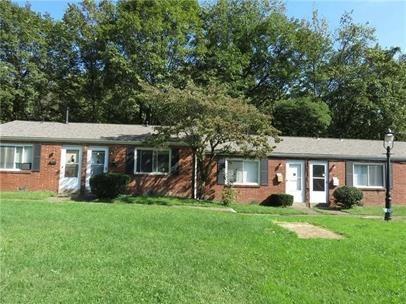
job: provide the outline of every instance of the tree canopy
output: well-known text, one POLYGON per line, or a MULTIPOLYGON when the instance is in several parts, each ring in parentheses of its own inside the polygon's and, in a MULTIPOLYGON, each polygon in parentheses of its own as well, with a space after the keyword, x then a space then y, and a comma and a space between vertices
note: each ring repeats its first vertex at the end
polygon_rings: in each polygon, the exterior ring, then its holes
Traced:
MULTIPOLYGON (((70 121, 124 123, 148 123, 160 125, 165 123, 155 95, 146 98, 145 84, 158 88, 169 87, 172 94, 180 94, 178 90, 193 88, 199 92, 209 92, 216 86, 219 99, 244 100, 266 115, 274 115, 273 120, 267 122, 280 129, 284 135, 316 136, 380 139, 387 127, 406 134, 406 60, 399 48, 386 49, 377 44, 372 27, 354 22, 350 13, 344 14, 336 31, 331 31, 325 21, 315 11, 311 22, 287 17, 282 0, 220 0, 203 4, 195 0, 85 1, 68 5, 61 21, 36 13, 27 5, 23 8, 9 1, 0 1, 0 118, 2 122, 19 119, 63 121, 66 108, 70 107, 70 121), (296 120, 287 124, 286 117, 296 120), (296 116, 301 108, 303 115, 296 116)), ((228 111, 231 107, 218 110, 228 111)), ((160 97, 167 100, 168 95, 160 97)))
POLYGON ((151 139, 155 145, 168 143, 175 138, 180 140, 192 148, 196 157, 199 186, 198 191, 200 196, 204 194, 214 160, 219 154, 232 153, 253 157, 265 157, 272 151, 273 143, 268 139, 277 137, 277 130, 271 126, 271 117, 261 112, 254 106, 243 99, 229 96, 224 89, 214 86, 209 86, 202 88, 188 82, 184 88, 180 89, 168 86, 161 88, 142 83, 143 91, 141 99, 145 99, 153 105, 155 113, 161 117, 162 125, 156 128, 157 132, 151 139))

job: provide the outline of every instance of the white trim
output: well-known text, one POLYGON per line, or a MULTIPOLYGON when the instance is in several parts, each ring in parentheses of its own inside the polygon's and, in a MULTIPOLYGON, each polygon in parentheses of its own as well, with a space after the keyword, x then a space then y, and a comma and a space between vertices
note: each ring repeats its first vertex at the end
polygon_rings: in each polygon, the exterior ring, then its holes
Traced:
POLYGON ((82 172, 81 174, 82 166, 82 157, 83 151, 82 146, 72 145, 63 145, 61 148, 60 168, 59 181, 58 191, 59 193, 63 192, 61 188, 62 188, 62 184, 64 177, 66 161, 66 150, 72 149, 73 150, 79 150, 79 156, 78 165, 79 163, 78 172, 78 183, 76 188, 66 192, 75 192, 81 189, 81 180, 82 172))
MULTIPOLYGON (((301 169, 300 171, 301 185, 300 196, 300 200, 296 200, 293 202, 304 203, 305 201, 305 190, 306 192, 305 185, 305 161, 303 160, 286 160, 285 169, 285 193, 288 194, 295 196, 296 193, 290 192, 289 194, 287 187, 289 167, 290 164, 295 165, 300 165, 301 169)), ((295 190, 298 192, 300 191, 295 190)))
POLYGON ((235 183, 230 183, 230 185, 239 186, 258 186, 260 185, 260 181, 261 175, 260 177, 261 170, 260 165, 260 160, 256 159, 242 158, 226 158, 225 161, 225 183, 226 185, 229 184, 228 181, 228 162, 231 161, 241 161, 243 164, 243 169, 244 167, 244 162, 247 161, 256 162, 257 164, 258 171, 257 174, 257 178, 258 182, 256 183, 243 182, 241 183, 233 182, 235 183))
POLYGON ((172 152, 171 149, 163 148, 142 147, 136 147, 134 150, 134 175, 170 175, 171 171, 172 156, 172 152), (168 172, 167 173, 163 172, 137 172, 137 154, 138 150, 148 150, 153 151, 153 162, 152 166, 154 166, 154 152, 157 151, 165 151, 169 152, 168 172))
POLYGON ((329 186, 328 188, 329 182, 329 173, 328 162, 326 161, 309 161, 309 199, 311 203, 326 203, 328 202, 329 190, 329 186), (314 177, 313 174, 313 165, 320 165, 324 166, 325 170, 324 183, 324 190, 325 196, 323 201, 315 201, 314 196, 316 195, 312 192, 323 192, 321 191, 313 191, 313 179, 322 179, 322 177, 314 177))
POLYGON ((379 190, 385 189, 386 179, 385 165, 384 163, 370 162, 354 162, 353 165, 353 171, 352 175, 353 179, 353 186, 360 189, 379 190), (355 173, 355 167, 356 165, 360 165, 367 166, 368 170, 367 171, 367 181, 369 184, 369 165, 373 166, 373 165, 382 167, 382 185, 380 186, 359 185, 355 183, 355 177, 354 179, 355 173))
POLYGON ((23 160, 25 155, 25 151, 24 147, 31 147, 32 154, 31 157, 31 167, 32 169, 33 162, 34 157, 33 144, 25 144, 5 143, 0 143, 0 147, 4 146, 5 147, 14 147, 14 151, 13 168, 0 168, 0 173, 1 171, 10 172, 29 172, 33 170, 31 169, 29 170, 23 170, 18 168, 17 169, 15 165, 16 163, 16 147, 23 147, 22 152, 22 158, 23 160))
POLYGON ((106 173, 108 172, 109 154, 109 148, 106 146, 89 146, 87 152, 86 174, 86 179, 85 184, 86 190, 90 190, 90 186, 89 182, 90 180, 91 166, 91 159, 92 153, 94 150, 99 151, 104 151, 105 153, 104 165, 103 172, 106 173))

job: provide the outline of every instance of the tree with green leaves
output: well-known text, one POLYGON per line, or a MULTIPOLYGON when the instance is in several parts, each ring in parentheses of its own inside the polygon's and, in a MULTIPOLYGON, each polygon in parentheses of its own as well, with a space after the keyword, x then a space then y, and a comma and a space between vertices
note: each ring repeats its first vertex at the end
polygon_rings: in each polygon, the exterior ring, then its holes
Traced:
POLYGON ((144 84, 143 98, 153 103, 155 115, 162 117, 162 125, 156 128, 157 133, 152 138, 156 144, 163 144, 169 142, 174 138, 179 139, 193 149, 197 161, 198 183, 198 196, 203 198, 207 186, 214 161, 219 154, 238 153, 236 154, 252 157, 262 157, 269 154, 273 149, 272 138, 277 138, 277 130, 271 126, 271 118, 267 115, 262 113, 244 99, 231 97, 225 93, 225 90, 215 86, 199 87, 189 82, 186 87, 182 89, 172 87, 158 88, 144 84))
POLYGON ((405 63, 395 57, 399 50, 395 48, 391 50, 382 50, 379 46, 369 47, 375 40, 373 28, 353 23, 352 16, 348 14, 343 16, 336 40, 338 48, 329 62, 330 76, 328 92, 323 99, 329 105, 332 115, 332 122, 329 132, 329 136, 342 137, 378 139, 383 138, 383 133, 389 127, 403 131, 405 127, 404 122, 406 117, 404 96, 406 91, 405 70, 405 63))
POLYGON ((195 49, 195 42, 201 34, 200 9, 196 0, 163 0, 155 1, 143 0, 141 1, 119 1, 117 5, 117 20, 115 24, 115 32, 114 41, 118 49, 113 63, 117 63, 118 71, 124 75, 117 83, 122 84, 119 88, 130 91, 129 98, 135 101, 138 111, 138 122, 145 123, 160 123, 160 118, 152 115, 150 103, 137 99, 138 88, 138 79, 151 85, 174 84, 179 86, 185 82, 184 74, 188 63, 193 60, 195 49))
POLYGON ((315 100, 309 97, 294 99, 280 100, 275 103, 272 114, 273 120, 273 125, 285 136, 325 136, 331 121, 330 111, 327 105, 323 102, 319 100, 315 100))
POLYGON ((52 89, 53 83, 48 79, 47 70, 48 61, 47 52, 48 47, 46 39, 47 34, 53 22, 48 18, 44 18, 30 10, 29 6, 24 7, 20 7, 8 1, 0 1, 0 85, 1 121, 7 121, 17 119, 31 119, 35 120, 48 119, 52 116, 51 105, 44 101, 52 89))

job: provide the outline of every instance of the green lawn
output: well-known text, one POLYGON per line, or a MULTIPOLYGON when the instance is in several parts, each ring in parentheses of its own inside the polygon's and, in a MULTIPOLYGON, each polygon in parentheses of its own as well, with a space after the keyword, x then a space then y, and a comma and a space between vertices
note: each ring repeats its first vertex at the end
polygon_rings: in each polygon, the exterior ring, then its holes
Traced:
MULTIPOLYGON (((367 206, 363 207, 355 207, 351 209, 345 211, 352 214, 357 215, 379 215, 383 216, 384 215, 383 206, 367 206)), ((406 216, 406 206, 396 206, 396 205, 392 207, 393 209, 393 216, 406 216)))
MULTIPOLYGON (((233 204, 229 206, 224 206, 220 201, 197 200, 186 198, 182 198, 163 196, 140 196, 122 195, 111 201, 103 201, 95 200, 91 202, 96 203, 130 204, 147 205, 176 206, 199 207, 222 208, 233 208, 237 213, 254 214, 292 215, 304 214, 304 213, 291 207, 286 208, 265 206, 254 204, 233 204)), ((0 199, 7 200, 7 201, 38 200, 50 201, 50 198, 55 195, 51 192, 26 192, 22 191, 20 192, 0 192, 0 199)), ((88 201, 79 200, 80 202, 88 203, 88 201)), ((53 202, 58 201, 58 199, 54 199, 53 202)), ((66 202, 66 198, 61 200, 66 202)))
POLYGON ((31 200, 2 195, 0 208, 1 256, 1 303, 8 303, 379 303, 406 303, 406 232, 406 221, 402 220, 387 223, 380 220, 328 215, 312 216, 248 216, 241 214, 186 208, 172 208, 156 205, 67 202, 51 203, 33 193, 31 200), (274 221, 305 221, 326 227, 347 236, 344 240, 299 239, 293 234, 275 225, 274 221))

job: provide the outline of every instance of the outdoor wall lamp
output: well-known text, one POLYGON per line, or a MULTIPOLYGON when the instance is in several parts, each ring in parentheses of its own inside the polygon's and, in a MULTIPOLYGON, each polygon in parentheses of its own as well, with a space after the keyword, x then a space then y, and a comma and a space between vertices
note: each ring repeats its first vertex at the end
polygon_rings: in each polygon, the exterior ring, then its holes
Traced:
POLYGON ((386 187, 385 206, 384 210, 385 214, 384 216, 384 220, 387 221, 391 220, 392 210, 391 205, 392 201, 391 192, 391 158, 390 160, 391 153, 391 149, 393 149, 394 145, 394 139, 395 137, 393 132, 389 129, 387 129, 389 130, 385 133, 383 146, 386 150, 386 187))

